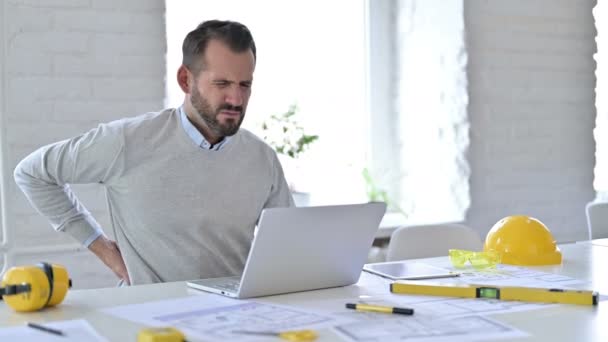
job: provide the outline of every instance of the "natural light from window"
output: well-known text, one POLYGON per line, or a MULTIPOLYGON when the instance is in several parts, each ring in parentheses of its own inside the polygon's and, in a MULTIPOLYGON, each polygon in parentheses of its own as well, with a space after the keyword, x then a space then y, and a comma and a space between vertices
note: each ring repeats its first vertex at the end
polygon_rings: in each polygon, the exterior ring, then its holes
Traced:
POLYGON ((271 115, 285 113, 293 103, 299 107, 297 117, 307 134, 319 135, 319 139, 294 163, 282 159, 288 180, 295 190, 311 193, 311 204, 348 203, 366 201, 365 186, 362 170, 366 167, 369 143, 366 85, 365 1, 342 0, 336 1, 261 1, 233 0, 212 2, 196 1, 166 1, 167 51, 167 106, 179 106, 183 100, 183 94, 175 80, 176 71, 181 63, 181 46, 184 36, 202 21, 216 19, 240 21, 249 27, 255 39, 257 50, 257 61, 252 95, 243 126, 259 135, 261 123, 271 115))

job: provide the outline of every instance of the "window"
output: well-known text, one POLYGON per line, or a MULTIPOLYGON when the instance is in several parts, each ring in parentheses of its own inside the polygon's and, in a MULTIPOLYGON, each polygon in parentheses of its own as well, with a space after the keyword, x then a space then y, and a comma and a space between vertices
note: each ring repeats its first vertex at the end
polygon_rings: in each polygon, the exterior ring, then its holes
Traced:
POLYGON ((311 192, 313 204, 348 203, 366 201, 365 184, 362 172, 368 163, 370 141, 366 83, 366 2, 349 0, 329 1, 262 1, 235 0, 218 2, 182 1, 178 2, 166 1, 168 49, 167 106, 179 106, 183 100, 183 95, 175 80, 175 73, 181 62, 181 46, 184 36, 202 21, 212 19, 228 19, 242 22, 252 31, 257 47, 257 61, 252 94, 243 127, 259 134, 262 121, 272 114, 279 114, 288 110, 291 104, 297 104, 299 120, 308 134, 315 134, 320 137, 298 161, 298 167, 292 168, 283 163, 289 182, 295 183, 296 189, 311 192))
POLYGON ((399 206, 411 222, 422 223, 463 220, 469 204, 468 181, 468 165, 464 159, 468 139, 466 82, 462 1, 442 2, 340 0, 332 1, 259 1, 234 0, 214 3, 198 2, 167 2, 168 62, 168 106, 178 106, 184 98, 176 84, 174 74, 181 61, 181 44, 185 34, 203 20, 226 19, 241 21, 251 29, 259 50, 252 97, 243 126, 259 134, 261 122, 270 115, 283 113, 295 102, 300 109, 299 119, 308 133, 320 137, 294 168, 283 158, 283 164, 289 182, 296 185, 295 189, 311 192, 313 204, 329 204, 368 201, 367 188, 371 186, 379 193, 386 192, 394 210, 399 206), (364 179, 364 169, 371 175, 371 182, 364 179))

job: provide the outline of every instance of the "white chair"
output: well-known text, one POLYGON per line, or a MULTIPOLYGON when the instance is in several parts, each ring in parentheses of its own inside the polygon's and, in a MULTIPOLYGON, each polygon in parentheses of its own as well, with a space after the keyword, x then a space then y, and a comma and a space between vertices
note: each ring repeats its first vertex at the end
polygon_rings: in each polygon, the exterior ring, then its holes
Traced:
POLYGON ((447 255, 449 249, 462 249, 478 251, 482 249, 483 243, 478 234, 471 228, 461 224, 451 223, 446 224, 409 226, 400 227, 392 233, 388 246, 387 257, 387 261, 443 256, 447 255))
POLYGON ((588 233, 589 239, 608 238, 608 202, 589 202, 586 206, 586 212, 588 233))

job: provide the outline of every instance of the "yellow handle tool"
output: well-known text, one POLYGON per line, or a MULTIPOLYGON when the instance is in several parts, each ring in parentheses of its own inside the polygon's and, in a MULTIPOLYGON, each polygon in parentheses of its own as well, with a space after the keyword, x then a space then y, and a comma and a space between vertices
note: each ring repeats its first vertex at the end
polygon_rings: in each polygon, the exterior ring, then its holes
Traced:
POLYGON ((399 283, 391 283, 390 288, 391 293, 404 294, 427 295, 452 297, 475 298, 484 298, 519 301, 532 302, 554 303, 588 305, 597 305, 599 301, 599 293, 594 291, 538 288, 526 287, 509 287, 480 285, 456 284, 421 284, 399 283))
POLYGON ((231 333, 263 336, 275 336, 288 341, 300 342, 309 341, 313 341, 318 338, 318 334, 313 330, 307 330, 298 330, 279 332, 252 331, 240 330, 231 331, 233 332, 231 333))
POLYGON ((141 330, 138 334, 137 338, 137 342, 186 342, 185 335, 180 331, 174 328, 170 327, 158 327, 156 328, 148 328, 141 330))

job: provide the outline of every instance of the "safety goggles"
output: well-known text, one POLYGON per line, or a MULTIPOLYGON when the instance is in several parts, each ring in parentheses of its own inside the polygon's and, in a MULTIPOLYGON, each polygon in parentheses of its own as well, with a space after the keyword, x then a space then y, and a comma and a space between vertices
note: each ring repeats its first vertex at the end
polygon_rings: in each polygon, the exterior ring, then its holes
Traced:
POLYGON ((454 267, 459 268, 464 268, 467 264, 467 260, 474 269, 478 269, 495 268, 498 263, 500 263, 500 257, 499 253, 495 251, 491 251, 477 252, 464 250, 454 249, 449 249, 449 256, 450 260, 454 267))

